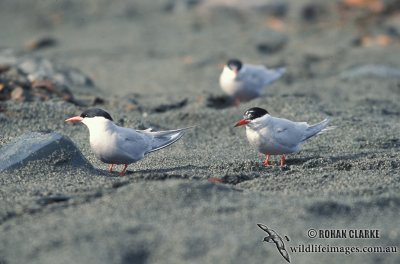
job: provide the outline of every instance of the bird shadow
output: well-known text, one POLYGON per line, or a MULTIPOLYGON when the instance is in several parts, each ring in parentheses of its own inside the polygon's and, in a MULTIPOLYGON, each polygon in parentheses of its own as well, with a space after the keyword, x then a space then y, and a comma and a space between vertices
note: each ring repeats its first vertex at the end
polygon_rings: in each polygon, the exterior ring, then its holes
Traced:
POLYGON ((211 95, 207 97, 206 104, 207 107, 215 109, 223 109, 235 106, 234 101, 232 98, 227 96, 221 95, 217 96, 211 95))
POLYGON ((173 171, 177 171, 194 170, 192 169, 201 170, 205 170, 209 168, 208 166, 200 166, 190 165, 187 165, 183 166, 179 166, 167 168, 153 169, 148 169, 131 171, 127 171, 127 174, 144 173, 165 173, 173 171))
POLYGON ((286 161, 286 163, 288 166, 293 165, 301 165, 305 163, 310 160, 312 160, 317 158, 319 157, 304 157, 306 158, 302 157, 304 158, 288 158, 286 161))
MULTIPOLYGON (((181 172, 174 175, 169 175, 172 177, 174 176, 180 178, 187 178, 183 176, 184 172, 190 170, 206 170, 210 167, 206 166, 202 166, 186 165, 184 166, 179 166, 167 168, 157 169, 132 170, 127 170, 125 174, 125 176, 142 175, 149 174, 153 174, 154 176, 158 176, 162 175, 164 178, 166 173, 171 172, 181 172)), ((96 170, 102 175, 103 175, 111 177, 121 177, 119 174, 118 170, 112 171, 114 172, 110 173, 106 170, 102 170, 98 169, 96 170)))

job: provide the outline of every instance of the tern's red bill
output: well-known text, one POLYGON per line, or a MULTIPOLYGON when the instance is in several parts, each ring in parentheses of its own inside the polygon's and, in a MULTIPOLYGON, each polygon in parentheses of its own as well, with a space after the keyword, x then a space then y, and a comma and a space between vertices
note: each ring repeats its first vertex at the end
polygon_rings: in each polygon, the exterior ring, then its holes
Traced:
POLYGON ((241 119, 240 121, 236 123, 235 127, 237 127, 245 125, 251 122, 250 121, 250 120, 241 119))
POLYGON ((80 122, 84 119, 83 118, 79 116, 76 116, 69 118, 65 120, 65 122, 69 122, 74 123, 80 122))

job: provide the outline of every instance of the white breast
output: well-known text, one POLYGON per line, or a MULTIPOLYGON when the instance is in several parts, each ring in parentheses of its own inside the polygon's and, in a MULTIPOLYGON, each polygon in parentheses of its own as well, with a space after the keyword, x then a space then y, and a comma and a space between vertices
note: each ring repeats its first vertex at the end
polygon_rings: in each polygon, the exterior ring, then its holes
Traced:
POLYGON ((236 74, 226 66, 225 66, 220 76, 219 80, 221 88, 226 94, 230 96, 235 97, 242 87, 241 83, 236 81, 236 74))
POLYGON ((90 145, 93 152, 96 156, 99 159, 103 162, 111 164, 129 164, 140 159, 131 153, 125 150, 121 145, 124 142, 121 142, 121 138, 118 132, 118 127, 112 122, 102 117, 95 117, 91 118, 85 119, 84 123, 88 127, 90 135, 90 145))
POLYGON ((277 155, 287 154, 299 151, 300 141, 299 144, 286 144, 277 136, 276 129, 277 128, 270 124, 263 124, 259 126, 252 127, 248 125, 246 127, 246 135, 248 140, 250 144, 260 152, 264 154, 277 155))

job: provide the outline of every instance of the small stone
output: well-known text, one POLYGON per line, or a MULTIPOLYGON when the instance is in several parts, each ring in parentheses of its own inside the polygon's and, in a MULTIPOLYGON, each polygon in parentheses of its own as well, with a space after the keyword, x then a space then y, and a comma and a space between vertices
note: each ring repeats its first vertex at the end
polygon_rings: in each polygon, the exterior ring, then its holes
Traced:
POLYGON ((55 46, 57 44, 57 40, 55 38, 47 36, 45 36, 43 37, 35 38, 30 40, 24 45, 26 49, 27 49, 31 51, 46 48, 55 46))
POLYGON ((325 7, 321 4, 312 3, 314 4, 309 4, 305 5, 302 9, 301 14, 303 21, 310 22, 315 22, 321 18, 325 13, 326 15, 326 11, 325 7))
POLYGON ((49 80, 33 80, 32 83, 32 88, 36 89, 39 88, 45 89, 49 91, 53 91, 55 90, 55 86, 53 82, 49 80))
POLYGON ((90 101, 91 102, 89 102, 91 106, 94 106, 100 104, 104 104, 105 102, 105 100, 104 99, 97 96, 91 96, 90 101))
POLYGON ((10 68, 10 66, 5 64, 0 64, 0 73, 2 73, 8 71, 10 68))
POLYGON ((264 31, 259 31, 255 37, 256 47, 257 51, 261 53, 266 54, 270 54, 275 53, 283 49, 286 45, 288 41, 288 39, 284 34, 270 30, 262 30, 264 31))
POLYGON ((28 92, 26 90, 19 86, 18 86, 14 88, 11 93, 11 98, 13 101, 20 102, 24 102, 28 100, 29 96, 28 92))

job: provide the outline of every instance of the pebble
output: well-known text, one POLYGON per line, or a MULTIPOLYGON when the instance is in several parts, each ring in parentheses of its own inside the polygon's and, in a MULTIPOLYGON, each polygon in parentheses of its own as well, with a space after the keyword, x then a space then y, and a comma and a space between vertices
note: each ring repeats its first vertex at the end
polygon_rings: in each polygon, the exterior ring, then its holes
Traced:
POLYGON ((42 36, 44 37, 40 37, 34 38, 26 42, 24 46, 25 46, 25 48, 31 51, 55 46, 56 44, 57 46, 57 41, 55 38, 48 36, 42 36))

